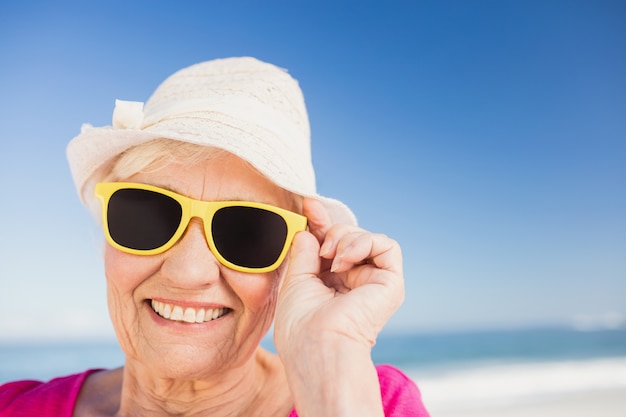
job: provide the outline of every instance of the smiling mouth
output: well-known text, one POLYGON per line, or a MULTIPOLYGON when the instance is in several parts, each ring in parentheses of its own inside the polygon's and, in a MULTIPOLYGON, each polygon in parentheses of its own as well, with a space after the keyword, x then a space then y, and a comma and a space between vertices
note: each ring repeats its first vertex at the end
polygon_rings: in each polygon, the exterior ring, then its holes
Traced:
POLYGON ((229 308, 220 308, 208 309, 187 307, 183 307, 172 304, 160 302, 155 300, 151 300, 151 307, 158 315, 168 320, 189 323, 203 323, 218 319, 231 311, 229 308))

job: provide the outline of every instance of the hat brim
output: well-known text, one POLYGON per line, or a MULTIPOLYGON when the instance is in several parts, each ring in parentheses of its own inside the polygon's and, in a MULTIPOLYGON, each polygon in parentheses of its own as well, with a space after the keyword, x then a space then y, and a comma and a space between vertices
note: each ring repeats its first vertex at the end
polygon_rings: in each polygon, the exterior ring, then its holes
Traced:
MULTIPOLYGON (((67 154, 73 178, 81 200, 95 215, 99 210, 93 194, 95 185, 109 170, 112 162, 116 157, 128 149, 155 139, 169 139, 222 149, 245 160, 278 186, 298 195, 315 198, 324 205, 333 223, 357 224, 356 218, 350 209, 340 201, 317 194, 314 183, 307 185, 303 178, 315 178, 313 173, 301 173, 309 164, 304 164, 282 157, 294 153, 272 148, 266 144, 276 142, 260 140, 245 130, 221 121, 202 119, 203 129, 185 130, 183 120, 174 118, 143 129, 118 129, 111 127, 87 128, 71 141, 67 148, 67 154), (199 131, 203 134, 193 133, 199 131)), ((287 142, 281 146, 290 146, 287 142)))

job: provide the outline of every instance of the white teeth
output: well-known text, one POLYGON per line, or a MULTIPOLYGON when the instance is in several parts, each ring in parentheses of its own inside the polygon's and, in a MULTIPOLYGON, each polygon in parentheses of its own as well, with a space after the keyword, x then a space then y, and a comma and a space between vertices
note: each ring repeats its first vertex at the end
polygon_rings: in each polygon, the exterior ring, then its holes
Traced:
POLYGON ((218 318, 222 316, 227 312, 227 308, 205 309, 199 308, 197 309, 189 307, 183 309, 183 307, 152 300, 151 305, 153 310, 162 317, 170 320, 191 323, 200 323, 210 321, 218 318))
POLYGON ((184 321, 190 323, 195 323, 196 313, 195 309, 189 308, 187 308, 184 313, 183 320, 184 321))
MULTIPOLYGON (((160 311, 162 311, 162 314, 161 314, 164 318, 168 318, 168 320, 171 316, 171 313, 172 309, 171 305, 167 304, 165 304, 164 308, 160 311)), ((159 303, 162 305, 163 307, 163 303, 159 303)))
POLYGON ((195 322, 200 323, 201 323, 204 321, 205 315, 205 310, 203 309, 199 309, 196 311, 195 318, 195 322))
POLYGON ((174 306, 171 314, 170 319, 176 321, 182 321, 183 319, 183 311, 182 307, 178 306, 174 306))

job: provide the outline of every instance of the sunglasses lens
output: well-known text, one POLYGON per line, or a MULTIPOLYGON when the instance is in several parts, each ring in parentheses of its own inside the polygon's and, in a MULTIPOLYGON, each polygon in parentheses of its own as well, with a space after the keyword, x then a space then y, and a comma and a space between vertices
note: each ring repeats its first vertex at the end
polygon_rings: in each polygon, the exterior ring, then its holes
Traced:
POLYGON ((112 239, 121 246, 137 250, 150 250, 162 246, 169 241, 179 227, 183 210, 177 201, 165 195, 151 191, 139 189, 121 189, 113 193, 108 203, 107 218, 109 233, 112 239))
POLYGON ((217 251, 228 261, 237 265, 250 268, 262 268, 267 267, 275 263, 279 257, 285 245, 287 234, 287 225, 284 219, 278 214, 263 209, 248 207, 234 206, 220 209, 215 213, 212 223, 213 238, 217 251))

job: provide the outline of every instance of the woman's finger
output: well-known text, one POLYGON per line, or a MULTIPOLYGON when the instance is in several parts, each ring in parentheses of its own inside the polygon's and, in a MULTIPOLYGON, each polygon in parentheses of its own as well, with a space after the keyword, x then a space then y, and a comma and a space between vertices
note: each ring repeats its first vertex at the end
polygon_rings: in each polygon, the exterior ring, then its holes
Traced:
POLYGON ((307 217, 309 232, 313 234, 317 239, 321 246, 322 245, 328 231, 332 226, 332 221, 327 211, 321 202, 312 198, 305 198, 303 201, 303 214, 307 217))
POLYGON ((373 265, 379 268, 388 270, 392 272, 400 273, 402 260, 400 247, 396 241, 382 234, 375 234, 363 231, 356 231, 343 236, 338 243, 334 260, 331 269, 336 272, 344 271, 357 264, 368 263, 373 265))
POLYGON ((286 279, 293 277, 308 276, 318 276, 320 273, 320 259, 318 255, 319 249, 319 244, 310 233, 304 231, 298 233, 295 237, 290 250, 290 256, 286 279))

